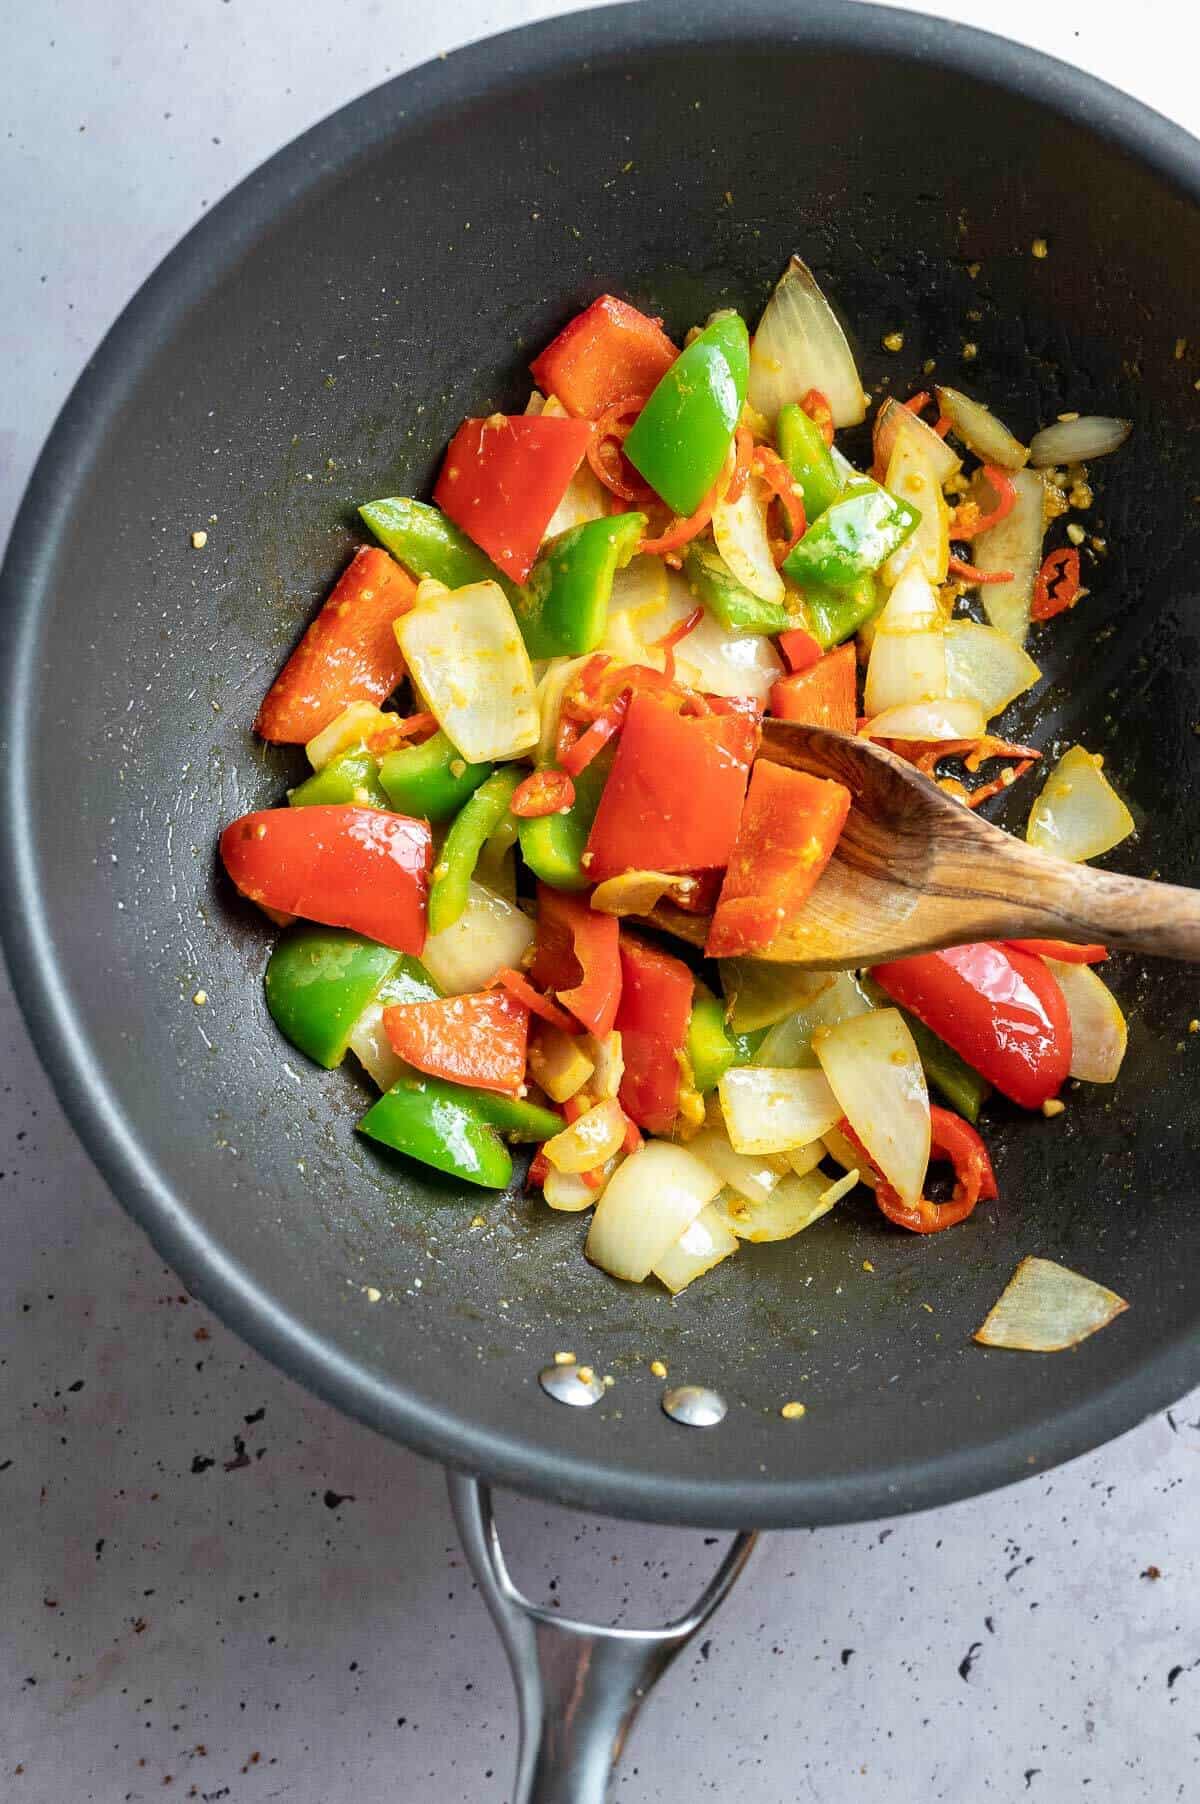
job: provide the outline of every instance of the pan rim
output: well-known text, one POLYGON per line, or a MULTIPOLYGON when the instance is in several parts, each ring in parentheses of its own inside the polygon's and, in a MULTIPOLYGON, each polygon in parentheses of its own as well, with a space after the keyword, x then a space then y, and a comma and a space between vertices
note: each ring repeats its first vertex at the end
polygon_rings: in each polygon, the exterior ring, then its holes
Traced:
POLYGON ((140 1148, 110 1083, 91 1064, 37 904, 37 822, 26 777, 26 760, 40 675, 37 655, 43 602, 80 480, 135 379, 197 289, 209 287, 281 215, 385 141, 401 114, 411 121, 587 60, 594 64, 670 46, 788 45, 916 59, 1014 93, 1116 145, 1194 203, 1200 202, 1200 145, 1185 130, 1135 99, 1047 55, 976 29, 878 6, 811 0, 800 14, 785 0, 757 0, 732 24, 722 0, 638 0, 520 27, 404 73, 344 106, 275 153, 196 224, 138 289, 89 361, 65 403, 29 480, 0 573, 0 684, 5 806, 0 815, 0 934, 14 988, 37 1050, 74 1129, 116 1196, 192 1292, 268 1359, 340 1409, 422 1453, 545 1499, 628 1517, 707 1527, 790 1527, 851 1521, 928 1508, 994 1488, 1090 1450, 1177 1399, 1200 1378, 1200 1335, 1183 1331, 1131 1373, 1068 1409, 1051 1410, 1019 1430, 924 1459, 835 1478, 660 1477, 626 1472, 438 1409, 362 1366, 286 1308, 210 1241, 201 1223, 140 1148))

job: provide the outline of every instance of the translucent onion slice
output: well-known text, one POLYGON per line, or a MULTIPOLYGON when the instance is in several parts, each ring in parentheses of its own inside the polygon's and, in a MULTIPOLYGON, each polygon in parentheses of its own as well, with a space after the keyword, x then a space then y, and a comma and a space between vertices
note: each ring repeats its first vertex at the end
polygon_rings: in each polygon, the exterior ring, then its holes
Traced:
POLYGON ((642 1281, 722 1187, 719 1177, 689 1150, 662 1140, 650 1140, 621 1163, 599 1197, 585 1249, 588 1259, 614 1276, 636 1282, 642 1281))
MULTIPOLYGON (((899 429, 886 469, 885 486, 893 495, 911 504, 920 515, 916 528, 902 546, 886 561, 882 571, 885 582, 895 582, 904 571, 918 566, 932 582, 939 584, 946 580, 949 554, 949 512, 942 490, 942 480, 925 443, 908 428, 899 429)), ((944 448, 941 440, 902 406, 899 411, 937 447, 944 448)))
POLYGON ((948 691, 943 615, 923 565, 913 564, 902 574, 876 622, 864 692, 864 708, 869 717, 899 706, 943 699, 948 691))
POLYGON ((842 1167, 846 1173, 857 1171, 857 1180, 873 1190, 877 1187, 875 1175, 862 1162, 859 1154, 839 1128, 835 1127, 827 1131, 823 1138, 824 1149, 833 1160, 842 1167))
POLYGON ((730 1069, 720 1079, 718 1091, 727 1133, 736 1152, 746 1155, 780 1153, 811 1144, 841 1117, 842 1110, 822 1072, 814 1069, 770 1068, 754 1065, 730 1069))
POLYGON ((1038 432, 1031 442, 1029 461, 1034 468, 1085 462, 1112 453, 1124 443, 1132 431, 1132 421, 1102 416, 1082 416, 1070 421, 1058 421, 1038 432))
POLYGON ((914 1039, 898 1010, 885 1008, 816 1033, 813 1048, 841 1109, 871 1159, 907 1204, 915 1206, 921 1195, 930 1152, 930 1106, 924 1073, 914 1039))
POLYGON ((1002 712, 1015 697, 1028 689, 1040 679, 1041 670, 1016 641, 995 628, 967 620, 952 620, 946 624, 944 643, 948 697, 977 702, 988 720, 1002 712))
POLYGON ((736 1033, 748 1033, 780 1021, 797 1010, 809 1008, 834 981, 834 974, 814 971, 791 964, 760 961, 752 958, 732 958, 718 961, 722 991, 728 1003, 728 1022, 736 1033))
POLYGON ((766 706, 772 686, 784 672, 784 666, 769 636, 754 632, 737 633, 726 628, 707 610, 699 625, 679 642, 675 650, 676 672, 683 683, 704 693, 722 696, 750 696, 766 706))
POLYGON ((975 1332, 974 1339, 985 1346, 1040 1352, 1054 1352, 1072 1348, 1109 1323, 1128 1308, 1128 1303, 1114 1292, 1057 1263, 1037 1257, 1025 1257, 981 1327, 975 1332))
POLYGON ((811 1142, 808 1146, 791 1149, 786 1154, 787 1161, 795 1175, 803 1177, 816 1168, 825 1153, 824 1144, 823 1140, 811 1142))
POLYGON ((887 471, 896 446, 902 439, 908 439, 917 450, 923 464, 929 468, 939 486, 944 484, 961 469, 961 460, 947 440, 941 437, 914 412, 891 396, 882 402, 877 412, 872 434, 875 467, 887 471))
POLYGON ((872 1005, 851 972, 841 971, 834 973, 809 973, 812 978, 820 979, 821 987, 812 998, 770 1028, 754 1057, 753 1064, 771 1067, 815 1068, 817 1061, 811 1045, 814 1032, 820 1026, 834 1026, 857 1015, 871 1013, 872 1005))
POLYGON ((754 595, 767 602, 782 603, 785 593, 784 581, 772 558, 767 527, 767 505, 769 493, 760 479, 752 475, 745 483, 736 502, 718 504, 713 513, 713 535, 718 552, 736 579, 754 595))
POLYGON ((1094 1083, 1112 1083, 1116 1079, 1126 1052, 1127 1030, 1125 1018, 1112 992, 1092 968, 1086 965, 1048 959, 1046 963, 1059 984, 1067 1004, 1072 1033, 1071 1077, 1094 1083))
POLYGON ((648 915, 664 896, 676 894, 681 886, 681 879, 676 875, 652 871, 630 871, 605 880, 596 886, 590 897, 590 907, 598 912, 620 916, 629 914, 648 915))
POLYGON ((829 1209, 853 1190, 860 1180, 860 1169, 856 1166, 845 1172, 842 1177, 830 1184, 824 1191, 821 1200, 829 1209))
MULTIPOLYGON (((599 1189, 591 1188, 579 1174, 559 1172, 552 1167, 547 1173, 543 1186, 543 1198, 548 1206, 558 1212, 569 1213, 580 1213, 594 1206, 600 1193, 599 1189)), ((607 1182, 617 1167, 618 1162, 614 1157, 602 1169, 602 1184, 607 1182)))
POLYGON ((1031 810, 1026 833, 1028 844, 1071 861, 1082 862, 1109 851, 1135 831, 1133 817, 1102 773, 1102 758, 1077 745, 1068 750, 1053 769, 1031 810))
POLYGON ((860 423, 866 415, 862 384, 844 332, 808 267, 794 255, 775 289, 760 320, 751 347, 748 400, 773 426, 781 406, 802 399, 810 389, 818 389, 829 400, 834 424, 839 428, 860 423))
POLYGON ((306 754, 313 771, 319 771, 343 752, 367 742, 373 734, 385 730, 393 719, 372 704, 361 700, 351 703, 344 709, 306 745, 306 754))
POLYGON ((973 562, 983 572, 1012 572, 1007 582, 984 584, 979 592, 990 623, 1023 646, 1029 627, 1035 582, 1042 561, 1046 500, 1044 479, 1036 472, 1020 469, 1011 475, 1017 499, 1007 517, 982 535, 973 543, 973 562))
POLYGON ((649 653, 651 642, 661 637, 695 608, 695 603, 683 584, 672 588, 668 580, 668 570, 660 558, 650 555, 636 556, 614 576, 603 648, 624 661, 643 661, 662 668, 664 654, 660 651, 649 653))
POLYGON ((531 1023, 528 1054, 529 1072, 553 1102, 563 1103, 583 1088, 593 1076, 595 1066, 584 1043, 584 1036, 570 1034, 548 1022, 531 1023))
POLYGON ((537 749, 537 759, 540 764, 553 761, 563 698, 575 674, 589 662, 589 657, 557 657, 544 662, 537 680, 535 694, 539 718, 539 735, 537 749))
POLYGON ((1030 453, 989 409, 954 388, 938 386, 936 393, 941 414, 950 420, 953 431, 960 441, 984 463, 990 463, 1009 470, 1020 470, 1029 459, 1030 453))
POLYGON ((459 919, 440 933, 428 936, 420 958, 433 981, 444 994, 464 994, 484 989, 503 967, 519 968, 535 937, 534 923, 516 906, 473 880, 469 885, 467 903, 459 919))
POLYGON ((764 1202, 779 1183, 781 1174, 775 1165, 762 1158, 750 1158, 735 1152, 722 1128, 710 1125, 702 1128, 690 1141, 688 1150, 714 1172, 720 1182, 751 1202, 764 1202))
POLYGON ((393 624, 411 675, 426 704, 463 758, 472 763, 511 758, 538 744, 539 716, 531 663, 510 605, 499 585, 489 580, 451 591, 437 585, 421 584, 414 607, 393 624))
POLYGON ((830 1188, 829 1181, 817 1170, 804 1175, 790 1175, 783 1178, 768 1198, 755 1202, 730 1192, 723 1193, 712 1207, 725 1225, 737 1238, 756 1243, 779 1241, 790 1238, 810 1226, 835 1205, 827 1199, 830 1188))
MULTIPOLYGON (((608 492, 600 482, 585 459, 576 471, 543 534, 543 543, 563 532, 592 520, 607 517, 608 492)), ((556 396, 550 395, 537 410, 527 405, 526 412, 536 411, 546 418, 567 417, 567 411, 556 396)))
POLYGON ((584 1037, 589 1057, 593 1060, 593 1080, 591 1086, 592 1093, 600 1100, 617 1097, 624 1073, 623 1038, 619 1031, 613 1030, 601 1039, 589 1034, 584 1037))
POLYGON ((398 1081, 408 1068, 405 1062, 394 1052, 383 1026, 384 1002, 376 1001, 365 1010, 355 1024, 348 1041, 349 1047, 380 1090, 386 1092, 398 1081))
POLYGON ((862 730, 866 737, 928 741, 971 739, 981 736, 987 727, 983 713, 977 702, 963 699, 912 702, 890 708, 870 720, 862 730))
POLYGON ((708 1205, 689 1225, 680 1237, 655 1264, 652 1272, 674 1296, 678 1294, 697 1278, 705 1274, 737 1250, 737 1240, 713 1205, 708 1205))
POLYGON ((601 1167, 622 1148, 627 1126, 624 1112, 615 1098, 608 1098, 587 1109, 562 1131, 544 1142, 542 1150, 550 1164, 560 1172, 576 1174, 601 1167))

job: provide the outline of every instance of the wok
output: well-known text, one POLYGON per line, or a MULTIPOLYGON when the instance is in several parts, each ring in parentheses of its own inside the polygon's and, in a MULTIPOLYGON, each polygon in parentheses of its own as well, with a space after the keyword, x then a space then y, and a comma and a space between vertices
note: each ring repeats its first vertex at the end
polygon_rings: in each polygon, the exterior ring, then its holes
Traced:
MULTIPOLYGON (((813 264, 850 322, 865 381, 910 390, 928 357, 1026 433, 1066 408, 1129 414, 1136 432, 1100 482, 1094 517, 1110 548, 1087 601, 1044 636, 1045 693, 1006 725, 1102 751, 1143 828, 1119 853, 1122 869, 1200 883, 1199 438, 1194 387, 1194 272, 1200 261, 1200 153, 1190 137, 1134 102, 1038 54, 956 26, 868 6, 698 3, 594 11, 508 34, 403 76, 344 109, 269 161, 187 236, 124 312, 69 399, 30 485, 3 571, 3 935, 12 973, 39 1048, 90 1154, 187 1286, 279 1365, 358 1418, 457 1468, 573 1505, 665 1521, 741 1528, 826 1523, 929 1506, 1019 1478, 1120 1432, 1200 1379, 1200 1216, 1194 1213, 1200 1106, 1185 1051, 1192 987, 1176 967, 1114 960, 1114 985, 1131 1009, 1130 1053, 1118 1087, 1082 1091, 1052 1125, 997 1107, 989 1129, 1003 1196, 959 1230, 925 1241, 891 1229, 867 1200, 844 1206, 797 1242, 749 1250, 679 1298, 611 1282, 581 1258, 585 1224, 515 1193, 482 1201, 355 1138, 367 1093, 355 1073, 304 1066, 268 1020, 260 988, 271 932, 220 878, 213 842, 222 822, 281 797, 301 759, 250 736, 257 700, 356 541, 356 502, 425 488, 460 416, 524 405, 528 359, 578 307, 608 288, 663 316, 674 333, 723 304, 755 314, 793 248, 813 264), (969 1337, 1023 1255, 1036 1252, 1079 1268, 1130 1298, 1129 1313, 1074 1355, 1040 1360, 978 1348, 969 1337), (557 1408, 538 1387, 537 1370, 565 1347, 617 1380, 597 1409, 557 1408), (728 1399, 719 1429, 688 1433, 662 1414, 650 1359, 728 1399), (800 1423, 778 1415, 791 1396, 808 1404, 800 1423)), ((487 1564, 486 1498, 458 1485, 468 1543, 487 1564)))

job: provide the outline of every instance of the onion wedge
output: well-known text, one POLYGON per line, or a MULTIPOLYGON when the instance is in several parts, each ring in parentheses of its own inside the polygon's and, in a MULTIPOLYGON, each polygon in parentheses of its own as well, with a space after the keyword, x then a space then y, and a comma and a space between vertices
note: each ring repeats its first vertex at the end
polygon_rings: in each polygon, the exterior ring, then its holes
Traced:
POLYGON ((590 655, 573 658, 559 657, 548 660, 536 686, 535 696, 539 719, 539 734, 537 748, 537 763, 542 764, 553 763, 563 699, 575 676, 590 660, 590 655))
POLYGON ((388 1091, 410 1067, 394 1051, 383 1027, 384 1001, 375 1001, 365 1010, 356 1022, 348 1040, 348 1046, 381 1091, 388 1091))
POLYGON ((746 1155, 780 1153, 814 1142, 841 1117, 842 1109, 820 1070, 756 1066, 735 1067, 723 1074, 718 1086, 721 1108, 731 1144, 738 1153, 746 1155))
MULTIPOLYGON (((597 1201, 599 1191, 586 1183, 582 1175, 560 1172, 552 1168, 547 1172, 543 1187, 543 1198, 547 1205, 556 1212, 569 1213, 581 1213, 592 1207, 597 1201)), ((618 1165, 614 1157, 602 1169, 602 1181, 606 1182, 618 1165)))
POLYGON ((1029 459, 1030 453, 989 409, 954 388, 938 386, 935 390, 941 415, 950 420, 952 429, 961 442, 984 463, 990 463, 1009 470, 1020 470, 1029 459))
POLYGON ((1042 562, 1046 497, 1044 479, 1034 471, 1018 470, 1012 476, 1016 499, 1008 516, 979 537, 974 549, 974 566, 984 573, 1011 572, 1010 581, 983 584, 980 595, 990 623, 1023 646, 1029 627, 1036 578, 1042 562))
POLYGON ((1046 959, 1046 963, 1062 990, 1070 1018, 1072 1039, 1071 1077, 1092 1083, 1112 1083, 1116 1079, 1126 1052, 1127 1031, 1125 1018, 1112 992, 1089 965, 1046 959))
POLYGON ((599 1197, 585 1248, 587 1258, 613 1276, 640 1283, 720 1190, 721 1179, 689 1150, 662 1140, 649 1140, 622 1162, 599 1197))
POLYGON ((811 1225, 833 1207, 837 1199, 827 1200, 832 1186, 820 1172, 813 1171, 805 1175, 786 1175, 767 1199, 756 1202, 728 1192, 723 1193, 712 1207, 729 1231, 738 1238, 757 1243, 780 1241, 790 1238, 811 1225))
POLYGON ((821 979, 821 986, 809 1002, 804 1003, 770 1028, 753 1059, 755 1066, 814 1068, 817 1063, 812 1047, 813 1032, 820 1026, 834 1026, 857 1015, 871 1013, 872 1005, 850 972, 841 971, 834 973, 809 973, 810 977, 821 979))
POLYGON ((859 1154, 839 1128, 835 1127, 827 1131, 823 1138, 825 1152, 848 1173, 857 1171, 857 1180, 873 1190, 877 1187, 875 1175, 862 1162, 859 1154))
MULTIPOLYGON (((752 697, 766 707, 772 686, 784 672, 784 666, 768 635, 758 632, 732 632, 706 610, 701 621, 675 648, 675 668, 680 681, 703 693, 721 696, 752 697)), ((689 611, 693 611, 696 603, 689 598, 689 611)))
POLYGON ((530 659, 507 597, 496 582, 488 580, 450 591, 438 584, 421 583, 412 609, 394 622, 394 632, 414 682, 426 704, 459 753, 470 763, 511 758, 534 747, 539 741, 539 714, 530 659))
POLYGON ((1129 1307, 1127 1302, 1114 1292, 1053 1261, 1028 1256, 1021 1261, 1012 1279, 973 1338, 984 1346, 1039 1352, 1054 1352, 1072 1348, 1108 1324, 1129 1307))
POLYGON ((942 699, 947 695, 947 674, 943 616, 937 597, 923 565, 914 560, 899 578, 876 623, 865 685, 864 704, 868 717, 899 706, 942 699))
MULTIPOLYGON (((544 532, 542 541, 543 545, 561 533, 592 520, 606 517, 608 512, 608 492, 598 479, 585 458, 577 469, 544 532)), ((550 395, 537 410, 527 405, 526 412, 535 411, 545 418, 568 418, 566 409, 556 396, 550 395)))
POLYGON ((1052 770, 1030 813, 1026 834, 1029 845, 1074 862, 1082 862, 1109 851, 1135 830, 1134 818, 1102 773, 1102 757, 1087 753, 1081 745, 1070 748, 1052 770))
MULTIPOLYGON (((904 544, 883 565, 884 582, 895 582, 904 571, 919 567, 932 583, 940 584, 946 580, 949 555, 949 512, 935 468, 923 442, 916 440, 910 431, 902 430, 898 434, 886 471, 885 486, 890 493, 914 507, 920 516, 916 527, 904 544)), ((900 411, 918 427, 922 424, 903 407, 900 411)), ((934 434, 923 428, 938 446, 942 443, 934 434)))
POLYGON ((760 478, 752 474, 744 484, 737 502, 721 501, 714 510, 712 521, 713 537, 720 556, 737 581, 758 598, 771 603, 783 603, 786 586, 772 556, 767 527, 767 490, 760 478))
POLYGON ((519 969, 536 936, 533 923, 518 907, 472 880, 463 914, 449 927, 427 938, 420 958, 433 981, 444 995, 465 994, 485 989, 503 967, 519 969))
POLYGON ((856 425, 866 417, 862 384, 844 332, 809 268, 793 255, 767 304, 751 344, 748 399, 772 428, 782 405, 801 400, 811 389, 819 390, 828 399, 835 427, 856 425))
POLYGON ((344 709, 305 746, 306 754, 313 771, 319 771, 345 751, 367 743, 371 736, 387 729, 396 720, 370 703, 361 700, 352 702, 344 709))
POLYGON ((982 710, 976 702, 962 699, 910 703, 892 707, 870 720, 861 730, 866 737, 927 741, 976 739, 984 733, 986 724, 982 710))
POLYGON ((561 1173, 578 1174, 601 1167, 621 1149, 627 1129, 627 1121, 623 1110, 615 1098, 609 1098, 588 1109, 559 1133, 544 1142, 542 1150, 552 1167, 561 1173))
POLYGON ((843 1112, 874 1163, 908 1205, 915 1206, 921 1196, 930 1153, 930 1106, 923 1069, 912 1035, 898 1010, 883 1008, 814 1035, 814 1051, 843 1112))
POLYGON ((967 620, 952 620, 946 624, 944 645, 948 696, 953 699, 965 699, 978 703, 988 721, 1002 712, 1015 697, 1028 689, 1040 679, 1041 671, 1016 640, 995 628, 967 620))
POLYGON ((590 897, 590 907, 597 912, 620 916, 628 914, 648 915, 665 896, 676 896, 692 880, 671 874, 652 871, 629 871, 605 880, 596 886, 590 897))
POLYGON ((680 1237, 654 1265, 653 1273, 673 1295, 677 1295, 693 1281, 706 1273, 737 1250, 737 1238, 730 1230, 714 1205, 708 1205, 689 1225, 680 1237))
POLYGON ((877 412, 872 434, 875 467, 887 471, 896 447, 901 440, 908 439, 940 487, 961 469, 961 460, 951 446, 909 408, 890 396, 882 402, 877 412))
POLYGON ((752 1158, 736 1153, 721 1127, 710 1125, 700 1129, 689 1143, 688 1150, 714 1172, 720 1182, 748 1201, 756 1203, 765 1202, 778 1184, 782 1174, 774 1164, 763 1158, 752 1158))
POLYGON ((732 958, 718 961, 722 991, 728 1002, 727 1018, 736 1033, 748 1033, 781 1021, 799 1009, 810 1008, 834 980, 834 975, 784 963, 768 963, 752 958, 732 958))
POLYGON ((1082 416, 1073 420, 1056 422, 1038 432, 1031 443, 1029 461, 1036 468, 1081 463, 1110 454, 1123 444, 1132 431, 1132 421, 1102 416, 1082 416))

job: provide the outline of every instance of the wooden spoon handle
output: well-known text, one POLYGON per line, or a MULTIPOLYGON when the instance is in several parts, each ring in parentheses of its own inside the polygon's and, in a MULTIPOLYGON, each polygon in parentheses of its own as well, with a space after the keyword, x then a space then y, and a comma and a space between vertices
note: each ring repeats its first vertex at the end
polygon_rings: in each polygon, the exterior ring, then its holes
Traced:
POLYGON ((1053 872, 1039 872, 1038 895, 1028 900, 1044 907, 1049 920, 1057 924, 1052 936, 1083 942, 1099 941, 1116 950, 1130 951, 1200 963, 1200 891, 1053 861, 1053 872))

